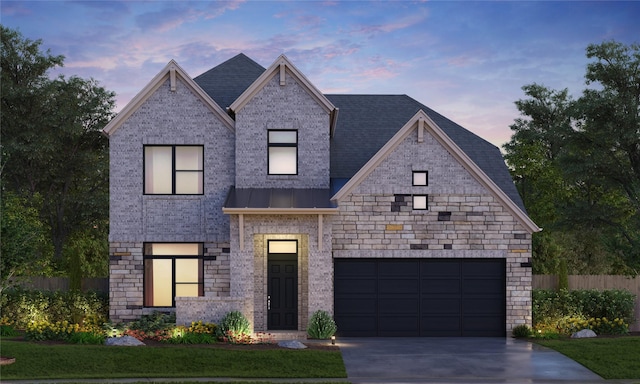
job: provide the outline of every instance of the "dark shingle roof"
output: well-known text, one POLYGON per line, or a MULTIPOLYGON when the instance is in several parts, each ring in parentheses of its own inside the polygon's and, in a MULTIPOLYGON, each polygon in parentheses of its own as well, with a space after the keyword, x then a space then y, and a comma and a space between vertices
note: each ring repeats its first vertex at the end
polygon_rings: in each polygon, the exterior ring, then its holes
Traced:
POLYGON ((406 95, 330 95, 324 95, 340 110, 334 137, 331 143, 331 177, 339 179, 350 178, 383 146, 421 109, 477 164, 525 213, 526 211, 501 154, 497 147, 429 108, 406 95))
POLYGON ((245 55, 241 53, 194 78, 194 80, 219 106, 225 109, 230 106, 266 69, 245 55))
MULTIPOLYGON (((364 166, 367 161, 403 127, 405 123, 421 109, 467 154, 522 211, 526 212, 521 198, 516 189, 500 151, 497 147, 429 108, 406 95, 345 95, 330 94, 325 96, 340 110, 335 134, 331 142, 331 179, 349 179, 364 166)), ((223 108, 228 107, 264 72, 264 68, 242 53, 194 78, 195 82, 223 108)))

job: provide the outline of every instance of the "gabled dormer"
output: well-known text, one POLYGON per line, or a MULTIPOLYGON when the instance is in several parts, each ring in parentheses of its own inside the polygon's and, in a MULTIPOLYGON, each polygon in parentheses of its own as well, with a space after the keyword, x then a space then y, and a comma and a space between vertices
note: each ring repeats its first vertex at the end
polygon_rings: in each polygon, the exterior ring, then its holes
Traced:
POLYGON ((289 60, 286 56, 282 55, 259 76, 229 107, 229 111, 236 119, 236 188, 294 188, 298 189, 321 188, 329 188, 330 174, 330 137, 337 113, 336 108, 289 60))

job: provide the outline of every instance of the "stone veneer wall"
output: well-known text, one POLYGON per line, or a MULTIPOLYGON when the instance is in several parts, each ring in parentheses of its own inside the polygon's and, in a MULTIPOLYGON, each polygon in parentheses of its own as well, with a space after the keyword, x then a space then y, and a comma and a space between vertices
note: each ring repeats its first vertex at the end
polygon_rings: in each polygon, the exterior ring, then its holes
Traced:
POLYGON ((340 213, 332 223, 334 258, 380 257, 403 258, 506 258, 506 321, 507 333, 518 324, 531 324, 531 267, 522 267, 521 263, 531 261, 531 234, 517 222, 514 216, 431 136, 426 134, 424 143, 418 143, 415 132, 407 137, 352 193, 339 203, 340 213), (429 186, 412 186, 412 170, 429 171, 429 186), (412 194, 428 194, 428 210, 412 210, 412 194))
MULTIPOLYGON (((110 321, 117 323, 139 319, 142 315, 157 311, 173 311, 173 308, 144 308, 144 280, 143 243, 123 243, 111 242, 110 247, 110 275, 109 279, 110 291, 110 306, 109 311, 110 321)), ((210 259, 204 261, 204 291, 205 297, 230 298, 230 270, 229 243, 204 243, 205 252, 204 256, 210 259)), ((176 300, 184 303, 190 299, 203 299, 201 298, 181 298, 176 300)), ((205 318, 197 318, 197 320, 205 320, 205 318)))

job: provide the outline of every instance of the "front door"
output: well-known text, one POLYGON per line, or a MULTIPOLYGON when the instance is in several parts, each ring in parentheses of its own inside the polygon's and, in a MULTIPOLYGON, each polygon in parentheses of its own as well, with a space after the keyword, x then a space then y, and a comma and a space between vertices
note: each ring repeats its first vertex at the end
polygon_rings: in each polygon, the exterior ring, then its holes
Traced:
POLYGON ((297 241, 269 241, 269 242, 268 267, 268 292, 267 303, 268 323, 267 325, 269 330, 297 330, 298 324, 298 294, 297 241))

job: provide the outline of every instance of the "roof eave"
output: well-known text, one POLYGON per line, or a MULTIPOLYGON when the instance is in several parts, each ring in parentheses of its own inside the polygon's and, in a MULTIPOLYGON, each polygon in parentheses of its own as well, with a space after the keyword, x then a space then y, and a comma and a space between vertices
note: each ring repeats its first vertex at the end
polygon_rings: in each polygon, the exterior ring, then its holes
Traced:
POLYGON ((222 210, 224 214, 237 214, 260 215, 306 215, 329 214, 339 214, 339 208, 267 208, 229 208, 223 207, 222 210))
POLYGON ((303 73, 298 70, 283 53, 275 60, 273 64, 266 69, 229 107, 234 113, 239 112, 275 75, 279 74, 282 66, 284 67, 285 71, 291 75, 302 84, 307 91, 323 108, 328 113, 332 113, 335 107, 306 77, 303 73))
POLYGON ((103 134, 109 137, 121 126, 125 123, 128 118, 163 84, 174 76, 179 77, 198 97, 202 99, 206 106, 219 117, 226 126, 233 132, 235 131, 235 122, 231 118, 203 89, 179 66, 175 60, 171 60, 122 110, 102 129, 103 134))
POLYGON ((419 120, 424 121, 424 128, 429 130, 442 146, 443 145, 470 174, 494 195, 516 219, 519 222, 531 233, 542 231, 515 203, 486 174, 479 166, 475 164, 463 150, 450 138, 443 131, 423 110, 419 110, 362 168, 330 199, 338 203, 354 190, 413 130, 417 129, 419 120))

